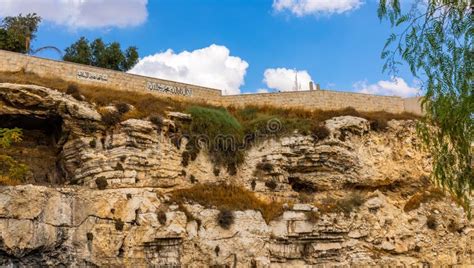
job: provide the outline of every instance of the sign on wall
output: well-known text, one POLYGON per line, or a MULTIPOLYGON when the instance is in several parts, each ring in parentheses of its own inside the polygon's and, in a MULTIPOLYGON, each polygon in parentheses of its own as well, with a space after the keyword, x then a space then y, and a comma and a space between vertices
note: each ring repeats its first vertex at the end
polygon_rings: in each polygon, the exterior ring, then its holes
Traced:
POLYGON ((92 72, 81 70, 77 70, 77 78, 80 79, 96 81, 103 82, 107 82, 108 80, 108 76, 105 74, 103 74, 92 72))
POLYGON ((166 85, 161 84, 153 82, 147 82, 146 86, 148 90, 157 91, 165 93, 178 95, 187 96, 191 96, 192 94, 192 89, 182 87, 178 87, 166 85))

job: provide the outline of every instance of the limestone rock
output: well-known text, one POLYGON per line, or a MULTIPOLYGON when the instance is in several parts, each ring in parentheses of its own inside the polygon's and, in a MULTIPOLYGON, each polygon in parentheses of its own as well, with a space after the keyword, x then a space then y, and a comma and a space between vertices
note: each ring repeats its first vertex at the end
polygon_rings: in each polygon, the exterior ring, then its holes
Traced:
POLYGON ((250 149, 235 176, 221 169, 217 176, 208 155, 202 151, 190 162, 183 164, 183 152, 187 141, 179 137, 174 120, 190 120, 187 115, 173 113, 158 126, 147 120, 129 119, 112 126, 104 126, 95 106, 54 90, 30 85, 0 84, 0 115, 9 120, 21 118, 29 122, 51 117, 60 122, 52 138, 52 168, 63 180, 50 186, 28 185, 0 187, 0 266, 17 267, 55 266, 156 267, 206 267, 210 266, 239 267, 377 266, 472 265, 473 253, 474 222, 467 220, 463 211, 448 198, 430 201, 409 212, 403 210, 404 203, 419 190, 427 190, 423 180, 430 168, 429 157, 420 151, 413 121, 390 121, 388 129, 383 132, 371 131, 367 120, 350 116, 333 118, 325 122, 331 136, 321 141, 296 133, 277 139, 266 140, 250 149), (174 204, 170 191, 189 187, 196 183, 230 183, 245 187, 264 201, 282 201, 285 212, 267 223, 259 210, 233 211, 234 223, 227 229, 220 227, 216 220, 219 210, 192 203, 174 204), (436 218, 436 230, 428 229, 426 223, 428 214, 436 218), (256 169, 260 162, 272 167, 263 171, 256 169), (270 180, 277 185, 272 190, 264 184, 270 180), (106 184, 104 190, 96 189, 101 182, 106 184))

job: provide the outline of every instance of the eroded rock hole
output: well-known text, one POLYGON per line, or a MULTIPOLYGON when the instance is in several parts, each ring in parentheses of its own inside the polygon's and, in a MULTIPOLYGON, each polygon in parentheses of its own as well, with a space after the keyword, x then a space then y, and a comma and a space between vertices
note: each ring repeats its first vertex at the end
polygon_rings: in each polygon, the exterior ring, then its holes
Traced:
POLYGON ((12 144, 11 148, 5 149, 1 148, 2 153, 6 154, 12 157, 17 161, 25 164, 30 168, 25 183, 42 184, 59 184, 63 183, 66 176, 59 157, 62 150, 62 146, 59 142, 62 134, 62 121, 61 117, 55 116, 48 116, 40 117, 28 115, 0 115, 0 128, 18 128, 22 129, 22 141, 17 143, 12 144))
POLYGON ((309 193, 310 194, 316 192, 317 190, 316 186, 315 186, 310 182, 304 181, 297 177, 288 177, 288 181, 294 191, 297 192, 309 193))

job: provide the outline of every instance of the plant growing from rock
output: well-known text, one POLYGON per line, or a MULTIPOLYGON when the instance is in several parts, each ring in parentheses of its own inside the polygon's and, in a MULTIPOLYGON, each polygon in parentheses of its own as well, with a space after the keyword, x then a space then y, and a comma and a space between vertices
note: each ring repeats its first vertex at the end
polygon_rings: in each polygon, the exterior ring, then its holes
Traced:
POLYGON ((189 188, 176 190, 171 193, 171 202, 175 202, 184 207, 183 202, 194 202, 208 208, 215 207, 220 210, 242 211, 247 210, 257 210, 261 212, 263 217, 267 223, 279 216, 283 213, 283 203, 274 201, 268 202, 261 200, 252 192, 244 188, 235 185, 219 184, 197 184, 189 188))
POLYGON ((118 103, 114 105, 117 111, 122 115, 130 111, 130 107, 127 103, 121 102, 119 103, 118 103))
POLYGON ((330 131, 329 130, 325 125, 319 124, 314 124, 311 128, 311 133, 313 137, 316 141, 324 140, 326 138, 330 135, 330 131))
POLYGON ((101 190, 105 190, 107 188, 108 184, 107 179, 104 177, 100 177, 95 180, 95 184, 96 183, 98 189, 101 190))
POLYGON ((110 127, 115 125, 121 121, 121 115, 118 111, 112 110, 114 111, 106 111, 102 113, 101 112, 102 120, 102 121, 105 125, 110 127))
POLYGON ((157 212, 157 218, 160 223, 160 224, 165 225, 167 221, 167 217, 165 212, 162 210, 161 210, 157 212))
POLYGON ((74 84, 70 84, 67 88, 66 90, 66 94, 70 95, 75 99, 81 101, 85 100, 84 99, 82 95, 80 93, 78 86, 74 84))
POLYGON ((433 200, 437 201, 442 200, 445 196, 444 192, 441 190, 437 188, 431 188, 426 191, 422 191, 415 194, 407 201, 404 207, 404 211, 407 212, 417 209, 421 206, 421 204, 429 202, 433 200))
POLYGON ((378 118, 380 119, 377 119, 370 121, 370 129, 375 131, 379 131, 382 132, 387 130, 388 128, 388 124, 387 120, 383 118, 378 118))
POLYGON ((365 201, 364 196, 358 192, 354 192, 340 199, 336 199, 332 197, 327 197, 315 205, 318 207, 318 211, 323 214, 330 213, 344 213, 344 215, 348 215, 355 209, 361 206, 365 201))
POLYGON ((121 219, 117 219, 116 221, 115 219, 115 229, 118 231, 123 231, 124 227, 124 223, 121 219))
MULTIPOLYGON (((11 157, 5 154, 0 154, 0 185, 15 185, 26 179, 26 176, 29 170, 28 166, 24 164, 18 162, 11 157)), ((6 149, 10 147, 13 143, 22 141, 22 130, 18 128, 9 129, 5 128, 0 128, 0 148, 6 149)))
POLYGON ((163 125, 164 121, 163 123, 163 118, 161 116, 157 115, 152 115, 149 117, 149 121, 153 123, 158 129, 160 131, 162 129, 163 125))
POLYGON ((273 191, 274 190, 276 189, 277 185, 278 185, 276 180, 274 179, 272 179, 267 181, 266 180, 265 185, 266 187, 273 191))
POLYGON ((427 221, 426 223, 428 228, 434 230, 436 229, 438 224, 435 215, 431 214, 427 216, 427 221))
POLYGON ((268 173, 272 172, 274 168, 272 164, 268 162, 261 162, 259 163, 258 163, 256 167, 257 169, 268 173))
POLYGON ((97 140, 93 139, 89 142, 89 146, 92 148, 96 148, 96 144, 97 146, 96 142, 96 141, 97 140))
POLYGON ((314 211, 307 211, 306 213, 305 211, 306 218, 309 222, 314 223, 315 223, 319 220, 320 216, 318 212, 314 211))
POLYGON ((230 227, 234 222, 234 215, 232 211, 224 209, 225 210, 222 210, 218 213, 216 221, 217 221, 218 225, 224 229, 229 229, 230 227))

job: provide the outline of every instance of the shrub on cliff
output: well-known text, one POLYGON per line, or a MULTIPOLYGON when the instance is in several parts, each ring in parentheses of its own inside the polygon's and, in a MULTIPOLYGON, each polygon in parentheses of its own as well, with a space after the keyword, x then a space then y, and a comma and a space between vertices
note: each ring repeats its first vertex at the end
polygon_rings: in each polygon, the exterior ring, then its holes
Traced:
POLYGON ((113 126, 120 122, 122 118, 120 113, 117 111, 104 111, 101 113, 102 121, 106 126, 113 126))
POLYGON ((95 180, 95 181, 98 189, 101 190, 105 190, 107 188, 108 184, 107 179, 104 177, 100 177, 95 180))
POLYGON ((353 192, 342 198, 336 199, 332 197, 328 197, 324 199, 320 202, 316 204, 319 212, 323 214, 328 213, 338 213, 342 212, 346 215, 348 215, 355 209, 361 206, 365 201, 364 196, 358 192, 353 192))
POLYGON ((77 100, 81 101, 85 100, 84 99, 80 93, 78 86, 74 84, 71 84, 70 86, 69 84, 66 90, 66 94, 70 95, 77 100))
POLYGON ((231 115, 227 110, 223 109, 206 108, 199 106, 194 106, 189 108, 186 112, 192 115, 192 121, 189 125, 185 126, 187 134, 190 138, 187 149, 191 154, 196 154, 202 145, 203 140, 207 144, 210 155, 213 162, 216 166, 224 166, 231 170, 242 163, 244 154, 241 147, 243 136, 243 128, 236 118, 231 115))
POLYGON ((217 220, 218 225, 224 229, 229 229, 230 227, 234 222, 234 215, 232 211, 228 210, 222 210, 218 213, 217 217, 216 222, 217 220))
POLYGON ((209 208, 214 207, 220 210, 240 211, 249 210, 256 210, 261 212, 264 219, 268 222, 277 217, 283 213, 283 204, 275 201, 267 202, 261 200, 252 192, 238 186, 223 184, 197 184, 190 188, 177 190, 173 191, 171 201, 182 205, 185 202, 194 202, 209 208))
POLYGON ((319 124, 314 124, 311 129, 312 136, 313 136, 316 141, 324 140, 326 138, 330 135, 330 131, 329 130, 326 126, 319 124))
MULTIPOLYGON (((18 162, 11 157, 5 154, 0 154, 0 185, 15 185, 25 180, 29 169, 27 165, 18 162)), ((0 128, 0 148, 5 149, 9 148, 13 143, 22 141, 22 133, 21 129, 17 128, 10 129, 6 128, 0 128)))

